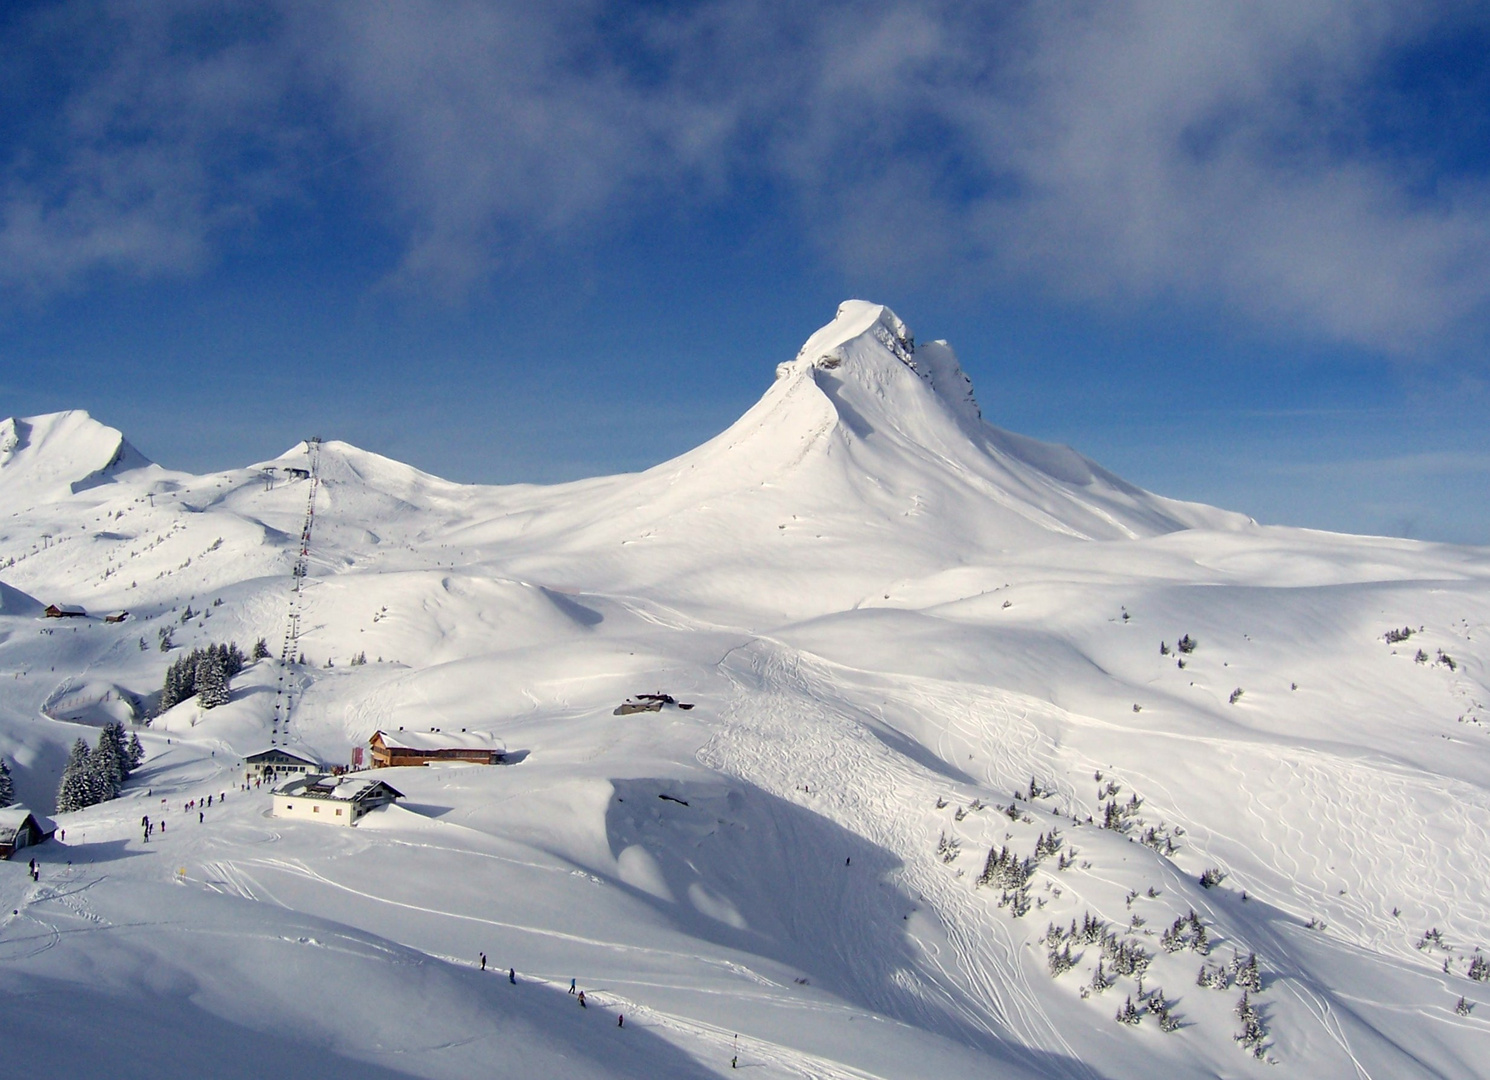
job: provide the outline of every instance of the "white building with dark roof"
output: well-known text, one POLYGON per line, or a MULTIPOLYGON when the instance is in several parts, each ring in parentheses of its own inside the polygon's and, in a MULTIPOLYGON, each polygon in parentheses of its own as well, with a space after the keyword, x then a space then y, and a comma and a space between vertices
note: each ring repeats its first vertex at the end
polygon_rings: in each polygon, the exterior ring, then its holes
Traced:
POLYGON ((274 816, 351 827, 369 812, 392 803, 404 795, 384 782, 366 774, 352 774, 340 776, 310 775, 290 780, 272 791, 274 816))
POLYGON ((249 784, 261 779, 270 782, 289 777, 328 772, 327 767, 305 753, 281 747, 272 747, 244 757, 245 776, 249 784))

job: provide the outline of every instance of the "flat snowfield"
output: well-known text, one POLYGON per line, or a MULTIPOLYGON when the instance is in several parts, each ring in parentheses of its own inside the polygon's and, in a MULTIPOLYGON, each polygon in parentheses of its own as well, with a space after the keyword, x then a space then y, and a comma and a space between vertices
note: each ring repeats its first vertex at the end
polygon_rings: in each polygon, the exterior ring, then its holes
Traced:
POLYGON ((551 487, 458 486, 342 443, 307 445, 248 469, 197 477, 150 464, 117 432, 78 412, 0 422, 0 748, 21 803, 56 820, 59 836, 0 864, 0 980, 8 1015, 3 1061, 31 1077, 259 1077, 311 1067, 319 1077, 702 1077, 923 1078, 1490 1077, 1490 550, 1258 526, 1242 516, 1145 493, 1075 453, 988 426, 949 346, 918 342, 888 309, 851 301, 786 364, 758 404, 711 442, 646 472, 551 487), (506 761, 376 770, 403 797, 346 829, 274 816, 268 785, 245 784, 244 757, 272 745, 341 766, 376 732, 489 736, 506 761), (114 721, 140 736, 147 756, 114 800, 52 815, 68 749, 114 721), (160 706, 165 670, 196 647, 270 645, 233 678, 228 704, 160 706), (655 711, 615 712, 644 693, 670 696, 655 711), (47 604, 81 606, 84 616, 46 618, 47 604))

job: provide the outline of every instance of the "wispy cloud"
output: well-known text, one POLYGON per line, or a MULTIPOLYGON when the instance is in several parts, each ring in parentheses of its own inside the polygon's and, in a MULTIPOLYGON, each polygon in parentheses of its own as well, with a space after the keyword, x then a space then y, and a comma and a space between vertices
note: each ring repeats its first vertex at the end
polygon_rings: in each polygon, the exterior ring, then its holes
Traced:
POLYGON ((677 6, 448 0, 281 1, 169 0, 150 4, 73 0, 12 17, 2 61, 26 89, 25 119, 7 127, 0 162, 0 288, 39 295, 75 286, 103 267, 134 274, 193 273, 276 200, 314 199, 328 162, 354 170, 373 217, 400 243, 391 282, 457 294, 544 238, 586 232, 662 199, 715 206, 762 179, 781 191, 826 258, 999 283, 1022 281, 1085 301, 1122 305, 1171 298, 1406 355, 1466 339, 1482 342, 1490 288, 1490 180, 1374 138, 1387 72, 1409 47, 1488 27, 1480 6, 1365 2, 1011 4, 831 2, 814 6, 747 0, 677 6))

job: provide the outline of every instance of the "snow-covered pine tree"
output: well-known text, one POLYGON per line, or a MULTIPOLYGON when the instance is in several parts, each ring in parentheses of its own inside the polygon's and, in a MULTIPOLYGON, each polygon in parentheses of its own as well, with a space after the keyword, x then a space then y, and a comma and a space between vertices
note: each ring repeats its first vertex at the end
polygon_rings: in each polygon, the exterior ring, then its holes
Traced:
POLYGON ((1243 1029, 1232 1037, 1255 1058, 1264 1058, 1266 1051, 1267 1033, 1262 1016, 1250 1000, 1250 992, 1244 990, 1235 1010, 1235 1014, 1243 1029))
POLYGON ((228 677, 221 654, 210 650, 199 659, 196 669, 196 683, 198 704, 206 710, 228 703, 230 698, 228 677))
POLYGON ((1235 984, 1245 990, 1253 992, 1261 992, 1263 988, 1256 955, 1255 953, 1250 953, 1248 961, 1244 964, 1238 964, 1236 969, 1235 984))
POLYGON ((163 712, 195 694, 195 669, 201 653, 195 649, 191 653, 177 658, 167 670, 164 682, 159 709, 163 712))
POLYGON ((136 733, 131 732, 126 749, 126 756, 130 772, 135 771, 144 761, 146 756, 143 746, 136 733))
POLYGON ((269 647, 265 638, 261 637, 255 642, 251 652, 251 659, 255 662, 270 657, 270 652, 269 647))
POLYGON ((13 782, 8 765, 4 760, 0 758, 0 807, 7 807, 13 804, 15 800, 13 782))
POLYGON ((122 775, 126 780, 133 767, 129 750, 129 742, 128 735, 122 722, 115 721, 105 726, 104 731, 112 744, 121 766, 122 775))
POLYGON ((1099 957, 1093 975, 1090 987, 1093 993, 1100 994, 1114 985, 1115 979, 1106 972, 1103 959, 1099 957))
POLYGON ((110 728, 106 728, 100 733, 97 743, 89 755, 86 768, 93 795, 90 804, 110 800, 117 796, 122 787, 125 771, 121 749, 110 728))
POLYGON ((92 804, 92 785, 88 776, 89 749, 83 738, 78 738, 71 748, 68 760, 61 777, 56 803, 56 812, 63 813, 78 810, 92 804))
POLYGON ((1048 952, 1048 963, 1052 978, 1058 977, 1065 972, 1070 970, 1076 965, 1071 950, 1071 946, 1068 942, 1062 950, 1052 946, 1048 952))
POLYGON ((229 643, 210 646, 208 652, 216 655, 220 665, 228 680, 240 673, 245 665, 245 657, 234 641, 229 643))

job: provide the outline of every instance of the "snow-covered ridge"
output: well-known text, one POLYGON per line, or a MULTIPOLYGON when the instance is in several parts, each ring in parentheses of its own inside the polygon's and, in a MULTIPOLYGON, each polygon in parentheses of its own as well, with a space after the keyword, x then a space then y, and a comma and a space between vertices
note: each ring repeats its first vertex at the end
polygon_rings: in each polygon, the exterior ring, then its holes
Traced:
POLYGON ((0 499, 11 505, 25 505, 62 498, 113 481, 118 475, 147 467, 152 463, 135 449, 117 429, 101 424, 81 409, 23 418, 12 417, 0 420, 0 499))

